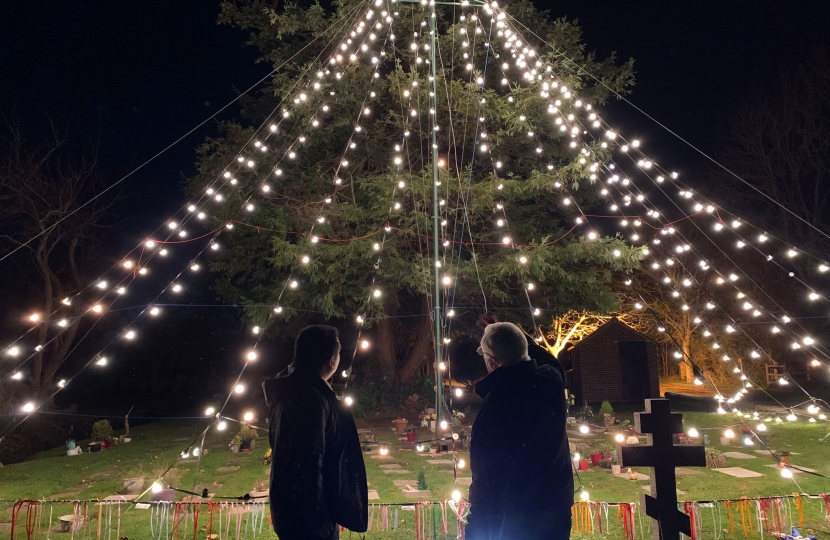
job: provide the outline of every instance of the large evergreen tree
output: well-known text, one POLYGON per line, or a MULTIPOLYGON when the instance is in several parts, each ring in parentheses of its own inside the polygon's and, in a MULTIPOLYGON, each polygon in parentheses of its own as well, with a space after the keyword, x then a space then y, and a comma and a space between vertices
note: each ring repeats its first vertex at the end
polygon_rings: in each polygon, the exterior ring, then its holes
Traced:
MULTIPOLYGON (((275 333, 296 331, 297 325, 321 319, 342 319, 354 329, 354 316, 361 314, 374 337, 370 364, 391 381, 404 382, 432 357, 432 182, 430 113, 438 122, 437 151, 441 155, 440 205, 443 270, 453 279, 442 302, 446 306, 483 306, 520 322, 529 323, 527 285, 534 308, 609 312, 619 306, 610 284, 615 274, 637 267, 642 253, 625 245, 620 238, 589 239, 570 233, 579 213, 566 197, 586 209, 599 198, 588 167, 570 144, 573 136, 554 123, 544 85, 554 76, 579 93, 584 105, 605 102, 611 88, 622 93, 633 83, 631 62, 618 66, 613 57, 601 61, 585 51, 577 25, 564 20, 552 21, 523 0, 510 5, 510 14, 534 30, 531 43, 554 69, 539 80, 521 80, 519 66, 526 61, 499 45, 486 11, 456 6, 438 10, 437 108, 431 110, 429 91, 429 14, 424 5, 344 1, 330 12, 317 5, 307 8, 260 1, 224 2, 220 21, 250 31, 249 40, 278 71, 260 96, 246 100, 241 122, 223 125, 221 137, 209 140, 200 148, 199 175, 189 183, 194 191, 228 170, 235 184, 221 191, 228 200, 217 214, 217 226, 233 218, 252 226, 237 225, 212 269, 220 274, 217 289, 223 300, 244 304, 246 317, 275 333), (255 166, 229 170, 226 166, 253 155, 255 166), (236 153, 251 140, 261 152, 236 153), (582 66, 603 81, 587 80, 577 66, 582 66), (237 212, 252 195, 253 212, 237 212), (376 18, 360 28, 370 8, 376 18), (289 275, 299 283, 295 290, 286 286, 289 275), (271 308, 278 302, 282 310, 276 318, 271 308)), ((480 310, 456 310, 460 318, 473 321, 480 310)), ((561 115, 578 106, 564 99, 561 115)), ((594 149, 600 157, 607 151, 598 145, 594 149)))

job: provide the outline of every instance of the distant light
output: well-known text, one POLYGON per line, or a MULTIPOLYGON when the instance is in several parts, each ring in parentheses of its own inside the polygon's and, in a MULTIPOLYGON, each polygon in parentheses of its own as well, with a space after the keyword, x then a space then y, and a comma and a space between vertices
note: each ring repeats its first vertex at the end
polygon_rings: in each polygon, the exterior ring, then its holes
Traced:
POLYGON ((583 434, 588 434, 590 430, 588 426, 583 424, 584 425, 580 425, 579 430, 580 433, 583 434))
POLYGON ((687 433, 689 437, 693 438, 697 438, 699 435, 699 433, 697 429, 695 428, 690 428, 687 433))
POLYGON ((23 405, 21 410, 25 413, 29 413, 33 412, 36 408, 35 404, 33 402, 29 402, 23 405))
POLYGON ((234 388, 234 392, 238 394, 240 394, 244 392, 245 390, 245 385, 241 383, 239 384, 237 384, 234 388))
POLYGON ((249 412, 251 411, 244 413, 243 419, 244 421, 249 422, 253 420, 254 416, 253 412, 249 412))
POLYGON ((625 435, 622 433, 617 433, 615 436, 615 441, 618 443, 624 443, 626 439, 625 435))
POLYGON ((456 388, 455 391, 455 396, 458 397, 462 397, 463 393, 463 390, 460 388, 456 388))
POLYGON ((205 415, 207 416, 211 416, 215 414, 216 410, 214 407, 208 407, 205 411, 205 415))
POLYGON ((457 503, 461 501, 462 496, 461 492, 458 490, 454 490, 451 496, 453 500, 457 503))
POLYGON ((246 356, 247 361, 255 361, 258 357, 258 355, 256 351, 249 351, 246 356))
POLYGON ((101 357, 96 361, 96 365, 101 366, 106 366, 108 362, 108 359, 105 357, 101 357))
POLYGON ((350 407, 354 404, 354 399, 350 396, 346 396, 344 399, 345 404, 350 407))

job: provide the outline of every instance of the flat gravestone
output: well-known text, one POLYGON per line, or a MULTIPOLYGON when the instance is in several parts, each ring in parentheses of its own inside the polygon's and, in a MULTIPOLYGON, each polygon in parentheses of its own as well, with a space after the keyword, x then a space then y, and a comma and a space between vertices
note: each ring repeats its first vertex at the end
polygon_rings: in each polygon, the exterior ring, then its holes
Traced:
POLYGON ((676 474, 679 475, 697 475, 702 474, 700 473, 702 472, 691 469, 685 468, 680 468, 680 467, 676 469, 676 474))
MULTIPOLYGON (((787 466, 790 471, 795 474, 802 473, 813 473, 817 472, 816 470, 798 465, 792 464, 787 466)), ((772 468, 780 468, 778 464, 768 464, 765 466, 772 468)))
POLYGON ((228 466, 224 467, 218 467, 216 470, 221 473, 229 472, 233 472, 239 469, 239 466, 228 466))
POLYGON ((380 498, 378 492, 375 490, 369 490, 368 493, 368 500, 379 500, 380 498))
POLYGON ((746 478, 763 477, 764 475, 760 473, 742 468, 738 467, 727 467, 725 468, 716 468, 712 470, 735 477, 740 478, 746 478))
POLYGON ((453 464, 454 462, 453 460, 443 459, 428 459, 427 461, 428 463, 437 465, 438 464, 453 464))
POLYGON ((675 468, 679 466, 698 466, 702 467, 706 465, 705 450, 703 446, 675 446, 672 439, 675 434, 684 433, 682 415, 671 412, 669 400, 664 399, 645 399, 645 413, 635 413, 635 432, 647 435, 647 445, 622 445, 618 451, 618 460, 623 467, 642 466, 650 467, 650 494, 641 494, 641 503, 647 515, 657 522, 653 529, 653 540, 679 540, 681 532, 691 537, 691 526, 690 517, 678 509, 675 468))
POLYGON ((731 451, 729 452, 723 452, 722 455, 729 458, 746 460, 751 459, 757 459, 756 457, 742 452, 731 451))
POLYGON ((405 487, 408 485, 413 486, 417 485, 417 480, 403 480, 397 479, 399 480, 393 480, 393 483, 395 487, 405 487))
POLYGON ((397 469, 401 468, 401 465, 396 463, 390 463, 388 464, 383 464, 379 465, 380 468, 385 469, 397 469))
POLYGON ((631 473, 621 472, 618 474, 613 475, 618 478, 629 480, 641 481, 645 481, 650 480, 650 476, 642 473, 637 472, 631 473))
POLYGON ((248 495, 253 499, 258 500, 255 502, 267 502, 269 495, 269 490, 252 490, 248 495))
POLYGON ((191 440, 190 438, 186 437, 182 438, 178 438, 172 440, 175 442, 187 441, 191 440))
POLYGON ((460 477, 456 479, 456 483, 459 485, 466 486, 470 486, 472 482, 472 478, 470 477, 460 477))
POLYGON ((416 499, 427 500, 432 497, 431 490, 419 490, 402 490, 405 497, 409 499, 416 499))
POLYGON ((380 459, 384 460, 387 459, 391 459, 391 456, 387 455, 383 456, 378 454, 374 454, 370 456, 370 458, 375 459, 380 459))
POLYGON ((402 469, 383 469, 383 472, 388 475, 393 474, 411 474, 410 471, 402 469))

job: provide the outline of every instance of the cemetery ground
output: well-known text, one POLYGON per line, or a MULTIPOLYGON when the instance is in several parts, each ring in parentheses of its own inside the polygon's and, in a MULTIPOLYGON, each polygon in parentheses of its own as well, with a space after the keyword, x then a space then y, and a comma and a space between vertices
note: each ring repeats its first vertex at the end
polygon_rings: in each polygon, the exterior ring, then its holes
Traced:
MULTIPOLYGON (((207 453, 198 464, 193 456, 183 460, 179 454, 204 428, 202 421, 158 421, 132 428, 132 443, 118 445, 100 452, 68 457, 62 447, 41 453, 27 461, 0 469, 0 524, 0 534, 9 527, 13 500, 19 499, 103 499, 123 492, 125 477, 144 476, 148 486, 166 468, 173 466, 164 479, 169 485, 199 492, 204 488, 217 497, 233 497, 267 489, 269 467, 260 462, 267 448, 267 439, 262 437, 251 453, 230 453, 228 445, 234 431, 218 432, 212 428, 206 440, 207 453), (194 474, 197 486, 193 490, 194 474)), ((789 495, 795 492, 818 494, 830 491, 830 480, 796 471, 794 480, 783 479, 772 457, 755 447, 742 447, 739 424, 733 416, 684 411, 684 424, 710 436, 709 447, 736 454, 726 454, 726 465, 732 475, 703 468, 682 468, 677 475, 678 499, 682 501, 789 495), (736 436, 731 447, 720 446, 719 436, 726 424, 731 424, 736 436)), ((452 454, 429 455, 403 449, 392 428, 391 418, 358 421, 362 440, 372 439, 389 445, 389 456, 381 457, 376 444, 365 454, 371 503, 406 503, 448 499, 453 488, 452 454), (420 468, 424 469, 428 491, 419 492, 417 479, 420 468)), ((830 476, 830 441, 818 442, 829 431, 826 423, 811 424, 802 419, 797 422, 768 423, 767 446, 774 450, 790 450, 792 464, 830 476)), ((579 473, 576 483, 588 491, 592 501, 614 502, 637 501, 647 485, 648 468, 637 468, 638 480, 625 473, 615 478, 609 469, 593 468, 579 473)), ((150 538, 150 510, 131 509, 124 514, 122 528, 129 529, 128 538, 150 538)), ((575 428, 568 435, 581 452, 613 442, 610 434, 595 426, 588 435, 579 433, 575 428)), ((823 501, 817 499, 804 502, 805 525, 819 534, 830 529, 824 518, 823 501)), ((366 538, 412 538, 412 510, 400 509, 401 529, 393 532, 371 532, 366 538)), ((469 466, 459 472, 458 488, 466 495, 470 479, 469 466)), ((704 538, 712 537, 714 525, 706 512, 702 512, 704 538)), ((53 524, 59 515, 72 513, 71 505, 55 505, 53 524)), ((605 536, 611 538, 622 538, 621 527, 611 525, 605 536)), ((424 428, 418 428, 418 439, 427 439, 431 434, 424 428)), ((98 510, 89 510, 90 524, 94 528, 98 510)), ((455 456, 469 462, 469 453, 460 450, 455 456)), ((631 418, 630 413, 618 413, 618 418, 631 418)), ((609 519, 613 523, 617 510, 611 510, 609 519)), ((738 526, 734 535, 744 537, 738 526)), ((86 441, 78 441, 85 450, 86 441)), ((177 501, 187 496, 179 493, 177 501)))

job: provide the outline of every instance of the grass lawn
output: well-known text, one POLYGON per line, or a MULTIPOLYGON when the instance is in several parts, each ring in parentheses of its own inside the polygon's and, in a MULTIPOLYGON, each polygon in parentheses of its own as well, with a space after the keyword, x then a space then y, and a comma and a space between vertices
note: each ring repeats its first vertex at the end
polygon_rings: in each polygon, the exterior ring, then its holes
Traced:
MULTIPOLYGON (((11 501, 18 499, 99 499, 122 491, 124 477, 142 475, 147 478, 147 485, 171 464, 174 469, 164 478, 170 485, 192 490, 195 477, 199 492, 203 486, 217 496, 240 496, 255 489, 267 489, 268 468, 259 462, 267 444, 261 439, 259 447, 249 454, 228 452, 228 442, 233 433, 211 430, 205 443, 209 451, 198 466, 194 459, 180 460, 180 451, 199 434, 203 425, 192 421, 169 421, 136 427, 132 431, 133 441, 98 453, 67 457, 62 448, 41 453, 29 461, 0 468, 0 499, 7 502, 0 503, 0 535, 11 519, 11 501), (219 471, 226 467, 239 467, 231 471, 219 471)), ((740 451, 756 459, 727 459, 727 466, 744 468, 764 475, 756 478, 737 478, 705 469, 695 470, 699 474, 678 475, 680 500, 732 499, 830 491, 828 479, 797 473, 792 481, 782 478, 772 459, 736 445, 728 449, 718 445, 719 430, 703 431, 732 422, 734 417, 690 412, 684 414, 686 427, 693 426, 710 435, 710 446, 723 450, 740 451)), ((394 481, 411 481, 415 488, 418 471, 424 467, 430 495, 416 500, 446 500, 455 487, 451 464, 430 464, 429 459, 452 459, 447 456, 428 456, 401 449, 388 421, 374 423, 359 422, 361 428, 370 429, 377 441, 390 443, 390 456, 381 459, 375 449, 365 455, 370 487, 380 497, 372 503, 412 503, 394 481), (404 470, 408 473, 388 473, 392 470, 404 470)), ((830 442, 818 442, 830 429, 826 423, 808 424, 802 420, 796 423, 769 424, 768 445, 775 450, 787 449, 792 452, 791 462, 830 476, 830 442)), ((592 501, 637 501, 647 482, 613 477, 608 470, 598 468, 581 473, 578 481, 589 491, 592 501)), ((132 539, 150 538, 150 511, 124 505, 121 534, 132 539)), ((413 510, 389 507, 389 522, 392 527, 396 510, 399 518, 399 531, 371 532, 366 538, 414 538, 413 510)), ((826 534, 830 529, 824 520, 823 502, 811 499, 804 504, 807 526, 826 534)), ((577 445, 612 441, 609 435, 596 431, 587 436, 572 433, 577 445)), ((715 511, 701 511, 705 538, 714 537, 715 511)), ((72 513, 71 505, 48 505, 54 526, 59 515, 72 513)), ((612 509, 610 538, 621 538, 620 525, 613 522, 617 512, 612 509)), ((89 508, 91 529, 97 528, 97 504, 89 508)), ((457 487, 466 495, 465 479, 470 477, 466 468, 459 473, 462 482, 457 487)), ((244 537, 254 538, 249 528, 255 515, 247 514, 244 537)), ((208 512, 204 508, 198 517, 200 529, 206 526, 208 512)), ((448 509, 450 537, 455 538, 452 510, 448 509)), ((432 509, 428 509, 426 530, 432 535, 432 509)), ((274 537, 266 523, 258 537, 274 537)), ((41 516, 41 532, 45 531, 49 515, 41 516)), ((379 524, 381 510, 377 507, 373 520, 379 524)), ((116 532, 104 526, 102 534, 112 536, 116 532)), ((422 430, 417 437, 426 439, 428 431, 422 430)), ((468 454, 461 452, 457 456, 468 461, 468 454)))

